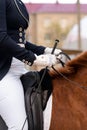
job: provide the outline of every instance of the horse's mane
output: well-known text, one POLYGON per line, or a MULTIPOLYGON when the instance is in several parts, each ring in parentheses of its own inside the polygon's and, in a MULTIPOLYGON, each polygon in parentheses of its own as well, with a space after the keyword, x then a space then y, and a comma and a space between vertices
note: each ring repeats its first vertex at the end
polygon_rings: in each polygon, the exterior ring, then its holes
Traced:
MULTIPOLYGON (((65 67, 61 67, 57 66, 55 68, 58 72, 64 74, 64 75, 68 75, 74 73, 80 69, 84 67, 87 67, 87 51, 86 51, 84 52, 83 52, 70 61, 66 63, 65 67)), ((51 68, 50 72, 49 72, 52 77, 53 77, 57 75, 59 74, 57 73, 52 69, 51 68)))

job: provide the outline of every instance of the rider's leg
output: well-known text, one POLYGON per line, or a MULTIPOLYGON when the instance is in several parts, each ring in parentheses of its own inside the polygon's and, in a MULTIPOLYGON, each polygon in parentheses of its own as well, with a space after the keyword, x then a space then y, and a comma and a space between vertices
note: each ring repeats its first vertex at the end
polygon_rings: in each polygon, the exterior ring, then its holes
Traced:
POLYGON ((9 73, 0 81, 0 114, 6 123, 7 127, 8 125, 8 130, 24 130, 28 130, 28 127, 27 120, 24 127, 24 129, 22 129, 22 127, 25 121, 26 117, 25 105, 24 100, 24 95, 23 88, 21 82, 18 78, 18 77, 13 76, 13 74, 9 73))

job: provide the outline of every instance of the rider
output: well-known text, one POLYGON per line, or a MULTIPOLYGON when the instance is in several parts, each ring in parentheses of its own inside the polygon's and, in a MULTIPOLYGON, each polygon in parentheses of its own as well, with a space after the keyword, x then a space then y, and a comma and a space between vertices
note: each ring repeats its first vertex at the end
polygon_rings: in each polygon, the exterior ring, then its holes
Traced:
MULTIPOLYGON (((20 0, 0 0, 0 114, 3 119, 8 127, 8 130, 21 130, 23 126, 24 122, 26 118, 25 104, 24 101, 24 94, 22 84, 20 80, 20 76, 25 73, 27 72, 27 71, 24 66, 24 64, 26 64, 30 66, 34 64, 39 64, 43 65, 44 64, 48 65, 48 66, 56 63, 56 54, 60 54, 58 53, 62 50, 57 49, 55 50, 54 55, 50 54, 52 50, 52 48, 47 48, 43 46, 38 46, 34 44, 27 41, 26 41, 25 37, 25 33, 24 30, 27 29, 29 21, 29 16, 27 11, 22 1, 20 0)), ((26 122, 23 130, 28 130, 28 127, 27 122, 26 122)))

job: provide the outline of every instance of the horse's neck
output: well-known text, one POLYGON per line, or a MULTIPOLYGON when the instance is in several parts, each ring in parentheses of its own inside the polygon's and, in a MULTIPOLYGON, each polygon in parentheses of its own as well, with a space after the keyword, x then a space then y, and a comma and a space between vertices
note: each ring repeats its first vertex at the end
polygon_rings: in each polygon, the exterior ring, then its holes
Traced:
POLYGON ((81 84, 87 87, 87 68, 82 68, 82 69, 78 71, 72 76, 68 77, 71 80, 79 83, 79 85, 75 85, 74 83, 70 82, 62 77, 53 80, 53 97, 52 110, 52 114, 51 125, 50 130, 57 130, 59 129, 68 130, 72 129, 73 130, 83 128, 85 130, 87 130, 87 122, 84 121, 87 120, 87 105, 86 107, 87 101, 87 90, 80 88, 81 84), (79 122, 81 126, 79 126, 81 128, 78 128, 78 124, 78 123, 75 122, 79 122))

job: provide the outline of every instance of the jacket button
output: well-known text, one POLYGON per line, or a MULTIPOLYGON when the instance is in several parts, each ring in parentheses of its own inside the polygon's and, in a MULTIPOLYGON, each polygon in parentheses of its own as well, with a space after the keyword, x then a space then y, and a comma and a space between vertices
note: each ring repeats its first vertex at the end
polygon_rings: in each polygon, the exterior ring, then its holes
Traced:
POLYGON ((22 37, 22 33, 20 31, 19 36, 22 37))
POLYGON ((32 65, 31 62, 28 62, 28 65, 31 66, 32 65))
POLYGON ((19 38, 19 42, 22 42, 23 41, 22 38, 19 38))
POLYGON ((25 63, 25 59, 23 59, 22 62, 25 63))
POLYGON ((25 64, 28 64, 30 62, 26 61, 25 60, 25 64))
POLYGON ((19 31, 22 31, 23 30, 21 26, 19 29, 19 31))

